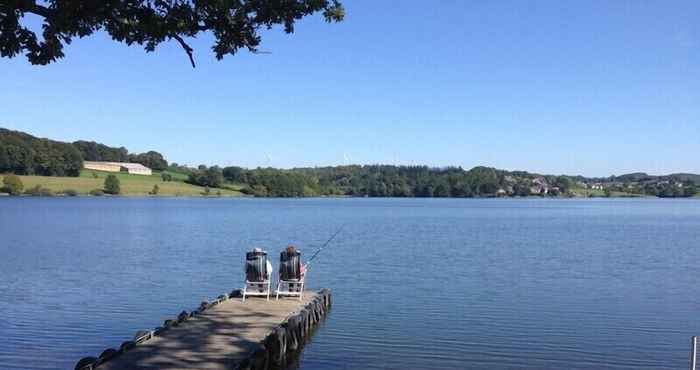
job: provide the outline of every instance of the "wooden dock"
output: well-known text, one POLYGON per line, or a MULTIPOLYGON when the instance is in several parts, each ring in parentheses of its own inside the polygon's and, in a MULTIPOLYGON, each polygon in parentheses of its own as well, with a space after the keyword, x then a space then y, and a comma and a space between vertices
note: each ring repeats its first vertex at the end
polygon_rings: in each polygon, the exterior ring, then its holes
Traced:
POLYGON ((325 314, 330 306, 330 291, 325 290, 305 293, 302 302, 295 298, 282 298, 278 301, 272 298, 268 301, 264 298, 247 298, 245 302, 238 298, 221 297, 212 304, 205 304, 193 313, 182 312, 177 319, 165 321, 164 326, 151 331, 139 332, 133 341, 124 342, 119 350, 107 349, 97 358, 84 358, 74 368, 83 370, 96 369, 147 369, 170 370, 193 369, 267 369, 284 364, 287 352, 296 350, 313 327, 325 314))

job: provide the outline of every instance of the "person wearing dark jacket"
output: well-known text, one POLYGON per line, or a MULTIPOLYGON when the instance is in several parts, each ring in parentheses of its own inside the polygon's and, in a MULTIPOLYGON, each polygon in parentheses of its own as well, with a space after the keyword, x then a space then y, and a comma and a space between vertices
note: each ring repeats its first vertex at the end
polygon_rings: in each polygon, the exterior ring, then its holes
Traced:
MULTIPOLYGON (((305 272, 305 266, 301 261, 301 253, 295 246, 289 245, 281 252, 280 257, 279 276, 281 280, 291 282, 300 281, 304 278, 305 272)), ((290 283, 289 287, 290 291, 297 291, 301 288, 301 284, 290 283)))

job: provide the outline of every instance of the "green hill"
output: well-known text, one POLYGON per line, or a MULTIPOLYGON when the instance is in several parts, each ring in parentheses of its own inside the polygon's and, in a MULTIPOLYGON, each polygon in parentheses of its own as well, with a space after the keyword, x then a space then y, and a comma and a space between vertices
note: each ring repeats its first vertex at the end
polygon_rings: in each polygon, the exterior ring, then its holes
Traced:
MULTIPOLYGON (((38 186, 49 189, 55 193, 60 193, 66 190, 74 190, 81 195, 88 195, 91 190, 98 189, 103 189, 106 176, 114 173, 120 181, 122 196, 147 196, 153 189, 155 184, 159 186, 158 196, 200 196, 205 192, 205 188, 185 183, 178 178, 182 176, 173 176, 173 181, 162 181, 160 173, 149 176, 83 170, 78 177, 34 176, 20 175, 25 190, 38 186)), ((210 189, 210 196, 217 196, 219 191, 222 196, 242 196, 240 192, 231 188, 219 189, 210 189)))

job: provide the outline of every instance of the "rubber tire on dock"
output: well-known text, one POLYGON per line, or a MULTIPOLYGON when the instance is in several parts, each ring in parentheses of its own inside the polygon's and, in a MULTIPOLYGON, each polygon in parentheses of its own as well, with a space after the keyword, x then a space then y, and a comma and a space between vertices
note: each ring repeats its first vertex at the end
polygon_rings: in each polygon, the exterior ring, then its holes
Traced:
POLYGON ((95 357, 84 357, 75 364, 74 370, 81 370, 85 368, 90 365, 93 365, 98 359, 95 357))

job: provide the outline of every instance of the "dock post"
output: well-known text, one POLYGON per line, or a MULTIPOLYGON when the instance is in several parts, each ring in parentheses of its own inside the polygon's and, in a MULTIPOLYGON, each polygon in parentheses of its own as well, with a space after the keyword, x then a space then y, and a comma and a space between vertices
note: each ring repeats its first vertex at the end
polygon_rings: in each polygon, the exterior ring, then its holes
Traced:
POLYGON ((697 360, 697 345, 698 337, 696 336, 692 336, 691 341, 691 349, 690 366, 690 370, 696 370, 697 360))

